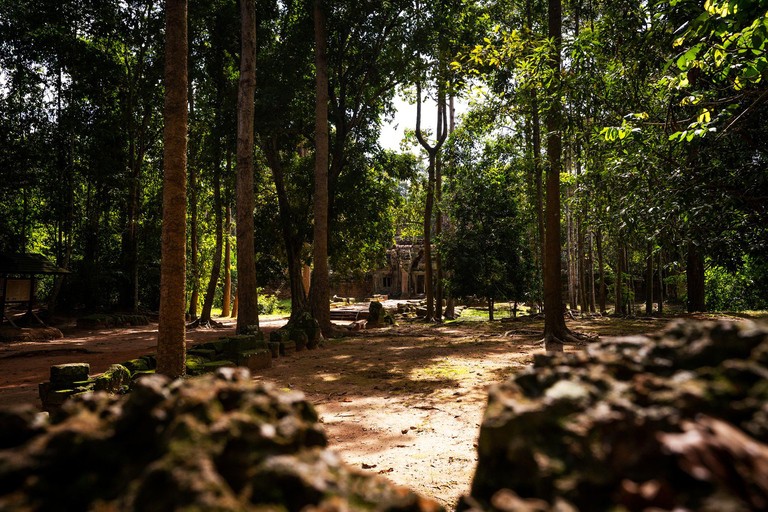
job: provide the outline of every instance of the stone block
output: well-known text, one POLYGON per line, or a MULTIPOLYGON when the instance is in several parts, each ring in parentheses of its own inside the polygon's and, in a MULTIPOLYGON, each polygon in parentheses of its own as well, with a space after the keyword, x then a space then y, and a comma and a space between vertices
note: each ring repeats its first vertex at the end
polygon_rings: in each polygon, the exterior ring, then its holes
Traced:
POLYGON ((296 352, 305 350, 307 348, 308 340, 307 334, 303 330, 299 329, 290 329, 290 340, 295 342, 296 352))
POLYGON ((296 352, 296 345, 294 341, 289 340, 287 341, 280 341, 280 356, 287 356, 291 355, 296 352))
POLYGON ((268 343, 268 347, 272 354, 272 357, 275 358, 279 357, 280 353, 280 343, 271 341, 269 342, 268 343))
POLYGON ((238 366, 243 366, 252 371, 271 367, 272 357, 271 350, 262 348, 239 353, 238 355, 237 362, 238 366))
POLYGON ((157 363, 157 358, 156 354, 147 354, 139 357, 142 359, 146 361, 148 366, 148 368, 153 370, 156 369, 157 363))
POLYGON ((196 348, 203 349, 208 349, 213 350, 217 353, 223 353, 227 338, 222 338, 222 339, 211 341, 213 342, 207 342, 202 344, 196 345, 196 348))
POLYGON ((132 373, 139 371, 144 371, 149 370, 149 366, 146 360, 138 358, 132 360, 121 363, 124 367, 128 369, 132 373))
POLYGON ((232 361, 226 360, 220 360, 218 361, 214 361, 205 363, 202 365, 202 369, 203 373, 211 373, 220 368, 229 367, 235 367, 236 365, 232 361))
POLYGON ((185 362, 186 366, 186 373, 189 375, 199 375, 205 372, 204 364, 210 361, 199 356, 193 355, 188 355, 185 362))
POLYGON ((122 365, 116 364, 111 366, 105 373, 95 379, 94 387, 94 391, 105 391, 111 393, 116 393, 121 390, 123 386, 128 385, 131 381, 131 373, 122 365))
POLYGON ((216 360, 216 354, 215 350, 209 349, 205 349, 195 348, 187 351, 188 356, 194 355, 204 359, 211 360, 216 360))
POLYGON ((135 372, 132 376, 132 382, 134 382, 145 376, 149 375, 153 375, 155 374, 155 370, 147 370, 145 371, 139 371, 135 372))
POLYGON ((68 364, 53 365, 50 369, 50 378, 51 382, 59 384, 68 383, 79 381, 88 380, 90 369, 89 363, 70 363, 68 364))
POLYGON ((290 340, 290 332, 286 329, 282 328, 271 332, 269 339, 272 342, 281 342, 285 341, 290 340))

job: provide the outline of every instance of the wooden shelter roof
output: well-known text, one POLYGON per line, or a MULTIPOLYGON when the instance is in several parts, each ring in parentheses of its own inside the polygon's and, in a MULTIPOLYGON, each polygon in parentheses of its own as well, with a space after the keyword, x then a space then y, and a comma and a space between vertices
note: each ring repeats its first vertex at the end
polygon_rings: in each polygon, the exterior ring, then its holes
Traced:
POLYGON ((68 274, 70 272, 57 266, 40 254, 28 253, 16 253, 0 252, 0 274, 19 274, 28 275, 51 274, 68 274))

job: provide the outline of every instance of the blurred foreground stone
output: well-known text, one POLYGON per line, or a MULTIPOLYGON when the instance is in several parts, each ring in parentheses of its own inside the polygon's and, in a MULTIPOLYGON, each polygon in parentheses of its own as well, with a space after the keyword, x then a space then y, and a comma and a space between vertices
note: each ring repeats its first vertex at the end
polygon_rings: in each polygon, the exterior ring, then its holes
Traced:
POLYGON ((420 511, 440 510, 438 505, 407 490, 395 488, 384 479, 359 472, 345 465, 335 453, 325 450, 326 438, 317 421, 316 412, 300 393, 279 391, 271 386, 254 383, 245 368, 221 368, 215 374, 176 382, 159 375, 148 375, 135 382, 132 392, 124 397, 102 393, 87 393, 68 400, 48 418, 28 406, 0 412, 0 510, 49 511, 204 511, 307 510, 340 511, 355 510, 420 511))
POLYGON ((654 337, 611 338, 591 345, 585 353, 536 357, 533 367, 513 377, 491 392, 478 443, 479 459, 470 496, 461 499, 458 510, 539 511, 727 511, 768 510, 768 384, 768 325, 751 322, 733 323, 679 321, 654 337))

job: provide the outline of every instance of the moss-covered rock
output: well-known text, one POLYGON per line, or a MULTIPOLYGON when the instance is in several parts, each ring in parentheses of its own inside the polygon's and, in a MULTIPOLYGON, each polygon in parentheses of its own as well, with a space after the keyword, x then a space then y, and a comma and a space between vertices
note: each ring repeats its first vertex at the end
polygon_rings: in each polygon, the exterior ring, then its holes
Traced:
POLYGON ((285 341, 290 340, 290 329, 284 327, 271 332, 269 337, 269 341, 274 342, 281 342, 285 341))
POLYGON ((233 367, 237 366, 233 361, 225 360, 215 361, 207 362, 202 365, 202 373, 211 373, 221 368, 233 367))
POLYGON ((193 348, 188 350, 187 353, 188 356, 197 356, 206 360, 216 360, 216 353, 214 350, 208 349, 193 348))
POLYGON ((260 348, 239 353, 237 357, 237 365, 245 367, 252 371, 271 367, 272 361, 272 355, 270 350, 265 348, 260 348))
POLYGON ((266 384, 255 384, 246 370, 225 368, 212 375, 173 382, 159 375, 140 378, 131 394, 120 396, 95 393, 73 397, 46 422, 30 411, 0 414, 0 441, 7 449, 0 451, 0 508, 7 510, 51 511, 168 511, 177 510, 254 512, 267 510, 298 511, 323 510, 411 512, 438 511, 438 504, 396 487, 379 477, 362 473, 344 464, 340 456, 325 449, 326 440, 312 405, 299 393, 283 393, 266 384))
POLYGON ((150 369, 148 363, 145 359, 137 358, 132 360, 121 363, 124 367, 128 369, 132 374, 138 371, 145 371, 150 369))
POLYGON ((478 464, 470 496, 464 499, 458 510, 581 510, 585 511, 652 510, 762 510, 768 503, 768 482, 759 467, 768 467, 768 369, 759 356, 768 348, 768 325, 752 323, 704 322, 678 322, 656 336, 607 339, 590 345, 586 352, 555 356, 537 355, 533 368, 516 375, 491 392, 478 443, 478 464))
POLYGON ((280 343, 271 341, 269 342, 268 343, 268 347, 272 354, 273 359, 276 358, 280 356, 280 343))
POLYGON ((88 380, 90 369, 89 363, 69 363, 67 364, 52 365, 50 369, 50 381, 57 384, 65 384, 79 381, 88 380))
POLYGON ((109 393, 117 393, 122 391, 123 387, 131 383, 131 372, 125 367, 118 364, 114 364, 109 367, 109 369, 100 376, 95 379, 94 386, 94 391, 105 391, 109 393))
POLYGON ((147 354, 139 357, 141 359, 145 360, 149 368, 153 370, 156 369, 157 365, 157 358, 156 354, 147 354))
POLYGON ((296 352, 301 351, 307 348, 308 339, 307 335, 304 330, 296 328, 290 330, 290 340, 294 341, 296 348, 296 352))
POLYGON ((291 340, 286 340, 288 341, 283 341, 279 342, 280 352, 280 356, 290 356, 296 352, 296 346, 295 342, 291 340))

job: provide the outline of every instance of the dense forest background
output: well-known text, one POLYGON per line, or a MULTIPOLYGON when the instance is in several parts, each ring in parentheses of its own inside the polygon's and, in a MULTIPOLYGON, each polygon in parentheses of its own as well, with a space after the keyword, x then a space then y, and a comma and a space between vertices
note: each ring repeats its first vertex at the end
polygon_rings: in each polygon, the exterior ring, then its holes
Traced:
MULTIPOLYGON (((662 311, 664 301, 685 305, 689 311, 768 309, 768 113, 767 0, 661 2, 576 0, 562 2, 562 64, 552 65, 554 39, 547 35, 553 2, 454 0, 432 3, 410 0, 348 2, 326 1, 329 85, 329 261, 334 277, 359 276, 381 266, 396 236, 413 239, 432 233, 438 256, 437 284, 450 295, 541 302, 545 197, 542 177, 552 168, 550 143, 561 141, 560 175, 563 288, 569 307, 631 314, 640 300, 652 297, 646 309, 662 311), (379 146, 381 125, 392 117, 395 94, 439 107, 435 133, 414 124, 397 153, 379 146), (458 120, 451 106, 460 98, 472 107, 458 120)), ((51 310, 158 310, 162 213, 164 5, 156 1, 4 0, 0 14, 0 251, 41 253, 73 273, 62 281, 43 281, 51 310)), ((303 267, 312 264, 315 116, 313 1, 256 2, 255 180, 255 252, 259 286, 281 281, 297 296, 303 267)), ((234 245, 235 169, 241 9, 235 0, 189 1, 187 303, 195 317, 209 294, 218 308, 236 289, 234 245)))

